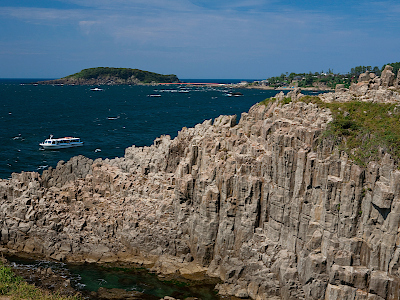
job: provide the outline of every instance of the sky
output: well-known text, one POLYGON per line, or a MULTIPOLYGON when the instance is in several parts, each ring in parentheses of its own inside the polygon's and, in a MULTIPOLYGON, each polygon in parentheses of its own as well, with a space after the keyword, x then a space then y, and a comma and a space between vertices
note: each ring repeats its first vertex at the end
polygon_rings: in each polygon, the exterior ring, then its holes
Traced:
POLYGON ((400 61, 400 2, 396 0, 378 1, 362 0, 310 1, 238 0, 0 0, 0 78, 59 78, 93 67, 119 67, 134 68, 164 74, 176 74, 179 78, 208 79, 263 79, 285 73, 321 72, 330 69, 335 73, 347 73, 352 68, 360 65, 381 67, 385 64, 400 61))

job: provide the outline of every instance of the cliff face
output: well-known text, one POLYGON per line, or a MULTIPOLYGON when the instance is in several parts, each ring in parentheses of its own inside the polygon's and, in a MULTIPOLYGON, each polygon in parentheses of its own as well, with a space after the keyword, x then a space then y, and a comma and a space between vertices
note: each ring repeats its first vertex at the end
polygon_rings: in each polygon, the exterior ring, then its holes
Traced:
MULTIPOLYGON (((12 179, 0 181, 0 212, 1 246, 10 251, 36 253, 59 260, 97 262, 125 261, 142 263, 161 273, 199 274, 203 272, 221 278, 223 282, 217 286, 221 294, 261 299, 400 299, 400 174, 394 161, 388 154, 382 153, 382 161, 370 162, 365 169, 355 165, 328 140, 317 140, 332 118, 330 111, 313 104, 294 102, 284 105, 277 101, 266 106, 257 104, 241 117, 238 125, 234 116, 224 116, 182 130, 173 141, 167 136, 156 139, 151 147, 130 147, 122 158, 91 161, 83 157, 76 157, 40 174, 34 173, 13 174, 12 179)), ((358 97, 351 88, 339 92, 350 98, 358 97)), ((388 101, 396 101, 398 93, 392 89, 388 101)), ((302 99, 298 90, 290 94, 293 100, 302 99)), ((339 94, 333 93, 321 97, 332 101, 339 94)))

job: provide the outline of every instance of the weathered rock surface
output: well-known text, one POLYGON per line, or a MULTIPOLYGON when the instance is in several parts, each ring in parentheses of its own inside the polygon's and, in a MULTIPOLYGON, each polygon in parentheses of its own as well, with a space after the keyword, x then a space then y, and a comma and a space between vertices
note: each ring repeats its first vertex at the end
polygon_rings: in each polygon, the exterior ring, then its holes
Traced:
POLYGON ((384 70, 381 75, 382 85, 382 86, 386 87, 393 86, 395 79, 396 78, 394 73, 391 71, 393 71, 393 67, 389 65, 386 65, 384 70))
POLYGON ((114 288, 112 289, 108 289, 101 287, 100 287, 98 291, 92 294, 92 296, 93 296, 100 300, 117 300, 121 299, 128 300, 134 300, 139 299, 137 300, 143 299, 143 294, 139 292, 135 291, 128 291, 121 289, 114 288))
MULTIPOLYGON (((238 125, 235 116, 222 116, 182 130, 174 140, 162 135, 151 147, 129 147, 122 158, 91 161, 83 157, 77 157, 66 163, 62 162, 42 175, 35 173, 13 174, 12 179, 0 181, 0 244, 11 251, 41 254, 54 259, 81 262, 109 262, 118 261, 140 263, 160 273, 188 276, 206 274, 221 278, 223 282, 217 286, 219 293, 243 298, 264 299, 400 299, 400 173, 393 159, 386 153, 380 162, 372 162, 364 169, 351 162, 346 155, 337 151, 328 140, 317 144, 317 139, 332 119, 330 112, 313 104, 294 102, 284 105, 275 102, 268 106, 256 105, 242 115, 238 125)), ((369 80, 347 90, 342 87, 335 93, 320 95, 323 101, 348 101, 355 97, 364 101, 396 102, 400 100, 398 93, 382 86, 375 90, 369 85, 379 79, 369 74, 369 80)), ((298 89, 290 96, 302 99, 298 89)), ((285 96, 279 93, 276 98, 280 99, 285 96)))
POLYGON ((399 69, 396 80, 394 84, 394 85, 396 88, 400 88, 400 69, 399 69))
POLYGON ((399 91, 400 73, 398 74, 397 79, 393 71, 393 67, 387 65, 381 75, 381 78, 372 73, 367 72, 360 75, 359 78, 358 83, 351 85, 349 89, 345 89, 343 85, 337 85, 334 93, 327 93, 319 96, 323 101, 330 102, 338 101, 341 102, 346 102, 356 100, 361 101, 385 103, 390 102, 400 102, 400 89, 399 91))

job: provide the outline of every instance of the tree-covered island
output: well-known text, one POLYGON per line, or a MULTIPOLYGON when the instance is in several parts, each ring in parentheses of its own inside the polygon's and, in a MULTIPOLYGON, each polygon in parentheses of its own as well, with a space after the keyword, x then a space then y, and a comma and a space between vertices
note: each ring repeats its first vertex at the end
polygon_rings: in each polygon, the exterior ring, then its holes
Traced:
POLYGON ((77 73, 59 79, 36 82, 39 84, 59 84, 82 85, 126 85, 124 84, 133 85, 143 84, 162 83, 175 83, 180 81, 177 76, 173 74, 168 75, 164 75, 152 72, 136 69, 124 68, 98 67, 96 68, 91 68, 85 69, 77 73))

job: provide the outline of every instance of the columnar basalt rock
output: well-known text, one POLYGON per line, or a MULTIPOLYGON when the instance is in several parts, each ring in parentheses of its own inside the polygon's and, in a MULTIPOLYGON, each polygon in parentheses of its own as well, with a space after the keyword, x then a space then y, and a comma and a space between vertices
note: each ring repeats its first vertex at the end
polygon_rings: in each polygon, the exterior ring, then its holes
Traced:
MULTIPOLYGON (((206 274, 223 279, 217 287, 221 294, 258 299, 400 299, 400 229, 400 173, 393 158, 385 154, 380 162, 370 162, 366 168, 359 167, 329 141, 318 139, 332 118, 329 110, 301 102, 300 90, 291 94, 297 101, 282 105, 283 93, 267 106, 256 104, 247 113, 243 113, 238 124, 235 116, 221 116, 213 121, 208 120, 191 128, 183 128, 175 139, 165 136, 159 137, 151 147, 129 147, 122 158, 92 161, 83 157, 77 157, 41 174, 33 173, 13 174, 12 179, 0 181, 0 243, 4 250, 37 254, 60 260, 83 262, 105 262, 122 261, 142 264, 158 272, 192 277, 206 274)), ((399 101, 398 94, 383 87, 372 91, 368 81, 362 100, 373 91, 375 97, 370 101, 378 101, 377 92, 381 91, 384 102, 399 101)), ((358 87, 319 96, 324 101, 349 101, 358 87)))

